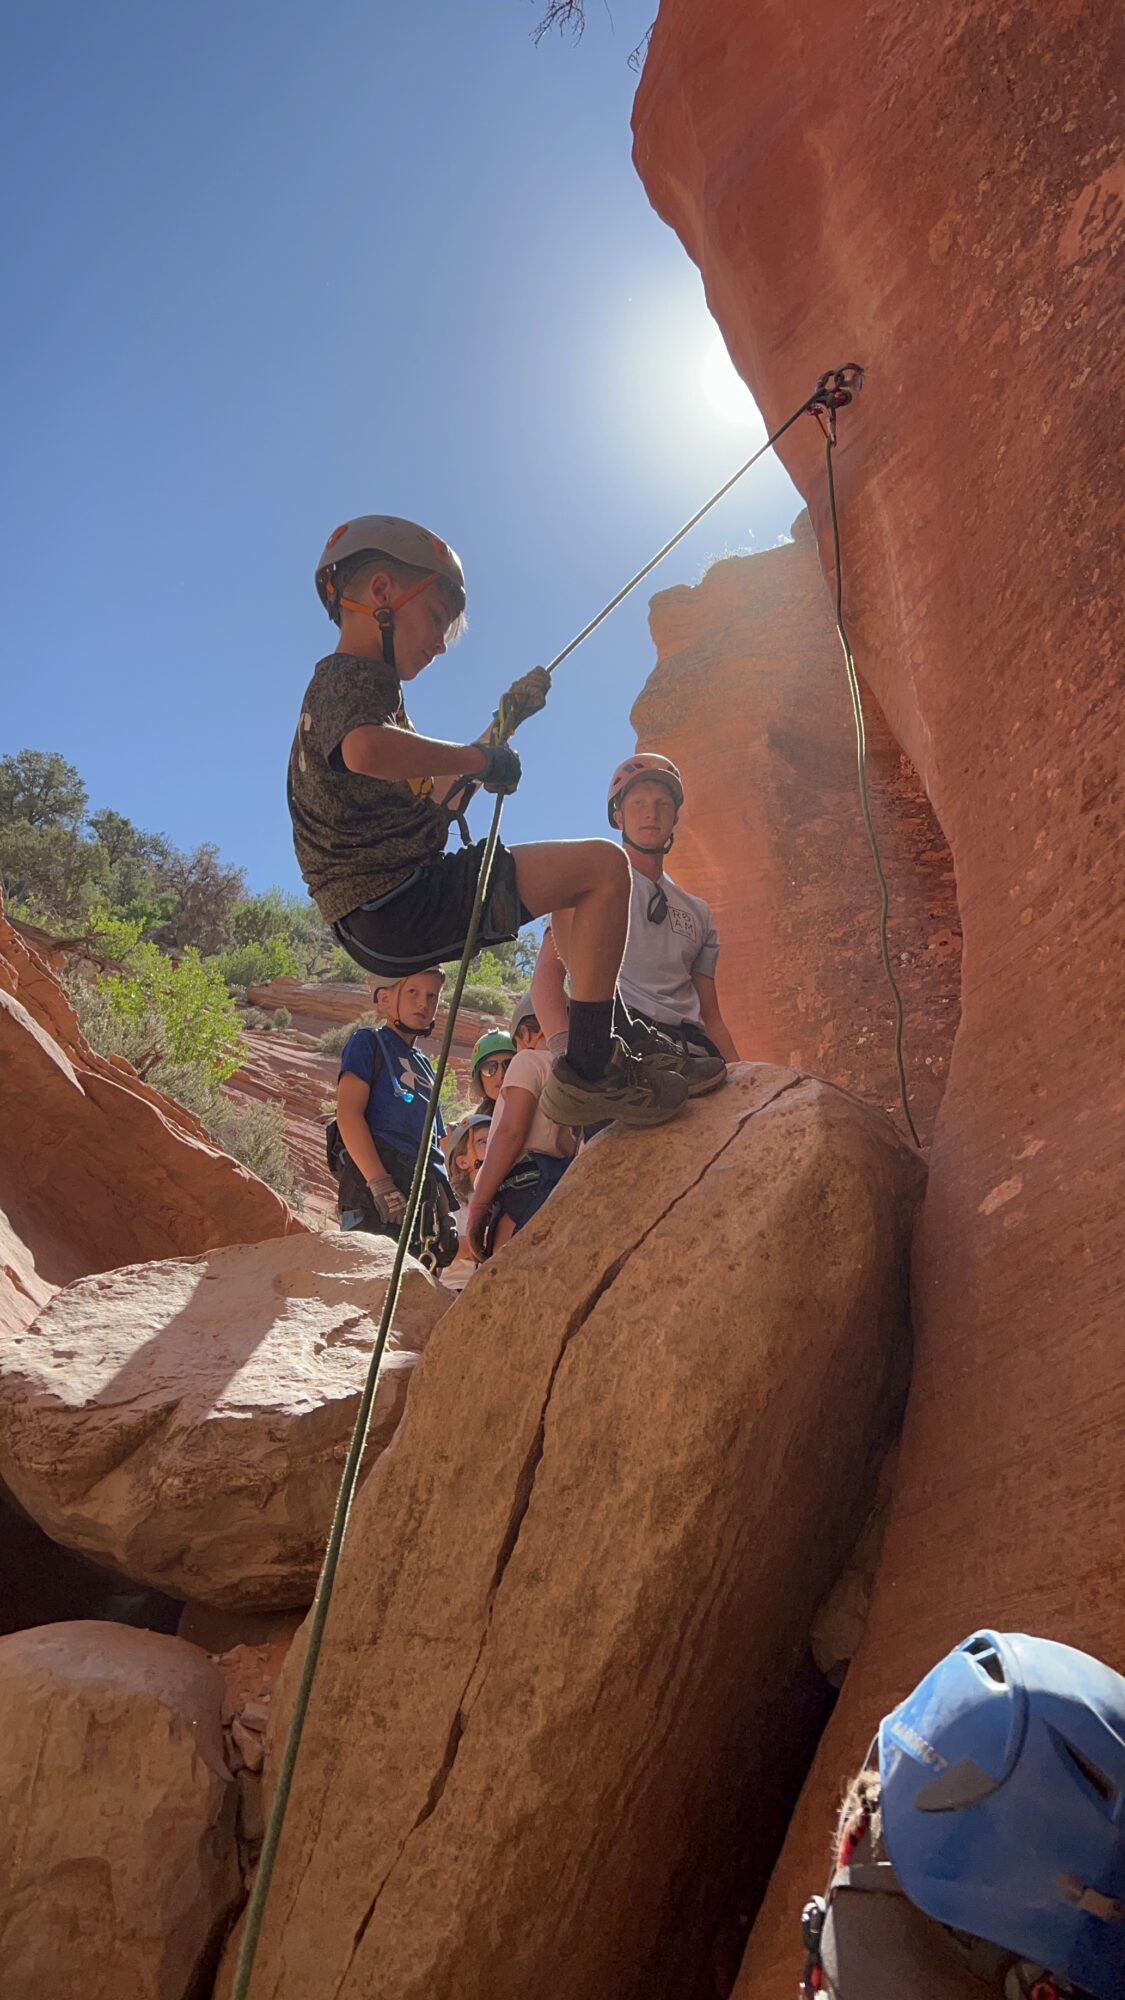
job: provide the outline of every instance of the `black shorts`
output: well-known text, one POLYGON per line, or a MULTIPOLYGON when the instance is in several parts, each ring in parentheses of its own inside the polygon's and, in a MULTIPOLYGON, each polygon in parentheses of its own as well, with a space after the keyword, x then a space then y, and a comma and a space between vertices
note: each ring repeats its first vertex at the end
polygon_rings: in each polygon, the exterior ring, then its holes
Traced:
MULTIPOLYGON (((420 869, 386 896, 358 907, 331 927, 339 943, 365 972, 394 981, 434 966, 459 960, 464 950, 485 842, 480 841, 420 869)), ((513 855, 501 842, 497 844, 476 942, 475 951, 514 939, 532 917, 519 897, 513 855)))

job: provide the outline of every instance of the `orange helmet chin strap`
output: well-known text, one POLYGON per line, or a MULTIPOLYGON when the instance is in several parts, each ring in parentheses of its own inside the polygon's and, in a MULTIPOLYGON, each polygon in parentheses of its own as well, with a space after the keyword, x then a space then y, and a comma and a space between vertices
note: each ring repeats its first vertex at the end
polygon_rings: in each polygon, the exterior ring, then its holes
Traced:
POLYGON ((335 587, 330 580, 326 586, 329 598, 335 598, 341 608, 374 618, 381 628, 384 664, 395 668, 394 641, 394 616, 397 611, 427 588, 437 577, 437 573, 431 571, 384 606, 373 606, 345 596, 336 597, 335 587))

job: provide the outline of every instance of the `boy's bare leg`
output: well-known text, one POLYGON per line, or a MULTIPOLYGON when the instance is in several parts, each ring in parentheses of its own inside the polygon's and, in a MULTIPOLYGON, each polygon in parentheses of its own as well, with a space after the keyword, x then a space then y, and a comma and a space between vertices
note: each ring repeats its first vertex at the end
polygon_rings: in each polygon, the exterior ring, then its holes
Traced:
POLYGON ((531 915, 551 913, 563 936, 571 994, 565 1056, 558 1057, 540 1100, 545 1115, 561 1125, 583 1126, 618 1119, 637 1126, 659 1125, 677 1114, 687 1096, 686 1080, 627 1058, 613 1041, 612 1024, 616 983, 627 939, 631 883, 630 863, 620 848, 604 839, 549 843, 513 849, 519 895, 531 915))
POLYGON ((628 860, 622 849, 607 840, 593 839, 581 841, 540 843, 513 849, 519 895, 532 916, 554 913, 551 921, 559 940, 559 951, 569 973, 571 997, 580 1002, 605 1002, 613 999, 628 932, 631 875, 628 860))

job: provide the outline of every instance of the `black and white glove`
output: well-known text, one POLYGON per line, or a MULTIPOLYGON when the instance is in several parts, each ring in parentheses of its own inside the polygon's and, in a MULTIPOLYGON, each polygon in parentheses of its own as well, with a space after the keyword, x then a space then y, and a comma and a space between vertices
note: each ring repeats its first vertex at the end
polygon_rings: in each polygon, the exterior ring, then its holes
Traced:
POLYGON ((379 1220, 386 1225, 396 1228, 401 1225, 406 1213, 406 1200, 389 1175, 382 1174, 373 1177, 367 1184, 379 1220))
POLYGON ((481 771, 473 774, 475 781, 486 792, 508 796, 516 791, 523 772, 518 754, 507 744, 479 745, 486 762, 481 771))

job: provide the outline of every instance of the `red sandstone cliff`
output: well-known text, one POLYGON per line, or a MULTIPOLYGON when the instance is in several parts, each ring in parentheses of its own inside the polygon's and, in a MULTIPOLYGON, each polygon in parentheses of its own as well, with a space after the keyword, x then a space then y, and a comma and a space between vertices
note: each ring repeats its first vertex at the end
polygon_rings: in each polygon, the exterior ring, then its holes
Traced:
POLYGON ((195 1253, 221 1245, 275 1238, 303 1228, 283 1201, 245 1168, 214 1147, 192 1115, 139 1080, 131 1069, 96 1055, 81 1034, 68 999, 42 957, 0 915, 0 1074, 3 1080, 4 1137, 0 1160, 0 1325, 25 1327, 58 1287, 78 1277, 137 1261, 195 1253))
MULTIPOLYGON (((1125 1501, 1119 1466, 1125 1390, 1120 1364, 1123 1057, 1120 765, 1113 747, 1125 700, 1111 645, 1120 508, 1112 450, 1122 431, 1107 271, 1122 187, 1112 90, 1114 19, 1108 0, 995 8, 974 0, 904 10, 895 0, 696 5, 663 0, 635 110, 636 162, 651 199, 696 260, 732 353, 772 424, 790 414, 824 368, 855 357, 869 372, 861 401, 842 416, 838 467, 849 608, 858 664, 925 787, 953 854, 964 933, 962 1016, 937 1126, 915 1265, 916 1364, 894 1505, 867 1634, 797 1814, 738 1985, 741 2000, 766 2000, 797 1975, 797 1911, 822 1876, 831 1798, 884 1710, 951 1643, 980 1621, 1020 1627, 1087 1647, 1125 1668, 1125 1609, 1119 1584, 1125 1501)), ((781 446, 826 548, 822 443, 810 419, 781 446)))
MULTIPOLYGON (((724 1013, 744 1057, 800 1067, 847 1086, 901 1119, 893 1046, 893 1009, 877 946, 878 889, 859 808, 853 719, 836 629, 807 513, 801 513, 790 545, 716 563, 697 586, 664 591, 652 601, 650 624, 659 660, 632 712, 638 743, 673 756, 685 776, 688 802, 670 866, 677 880, 712 903, 722 940, 719 985, 724 1013)), ((913 1115, 924 1144, 930 1138, 958 1016, 960 930, 950 853, 916 775, 865 689, 868 786, 891 896, 890 943, 906 1011, 905 1054, 913 1115)))

